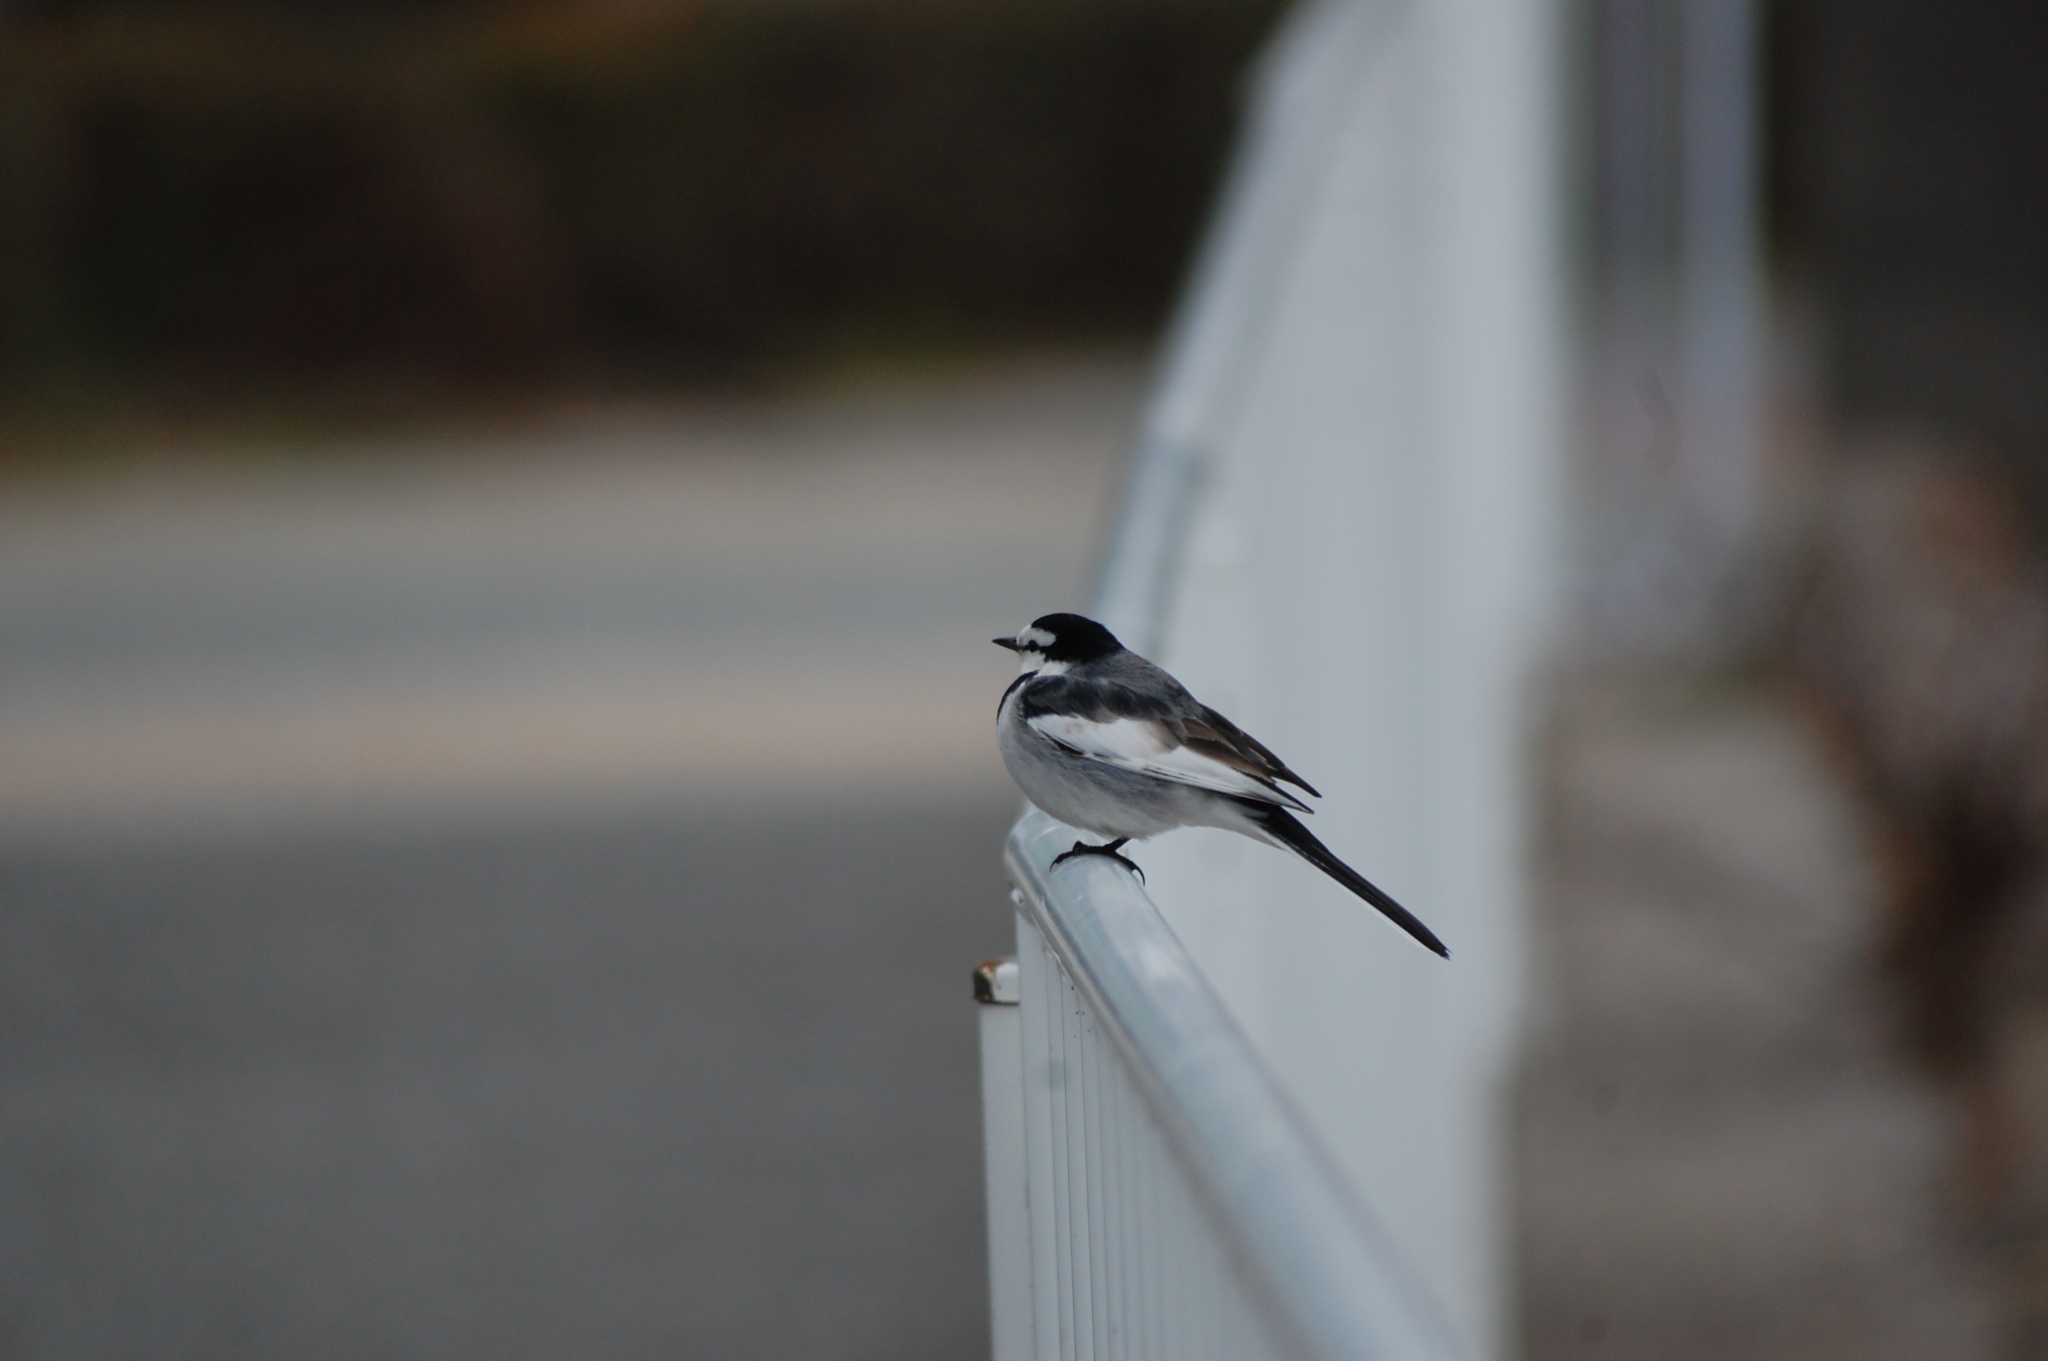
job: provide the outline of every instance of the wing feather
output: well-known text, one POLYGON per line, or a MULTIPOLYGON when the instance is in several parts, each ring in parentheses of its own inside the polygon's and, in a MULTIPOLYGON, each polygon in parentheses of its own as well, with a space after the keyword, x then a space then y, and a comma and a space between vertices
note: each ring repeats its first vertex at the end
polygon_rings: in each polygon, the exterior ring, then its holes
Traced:
POLYGON ((1197 716, 1181 719, 1176 725, 1183 744, 1200 754, 1268 782, 1286 781, 1319 798, 1320 792, 1292 770, 1269 749, 1215 710, 1203 704, 1197 716))
POLYGON ((1137 717, 1094 718, 1072 713, 1042 712, 1025 719, 1031 728, 1078 756, 1151 777, 1307 812, 1309 808, 1256 770, 1222 760, 1182 740, 1172 721, 1137 717))

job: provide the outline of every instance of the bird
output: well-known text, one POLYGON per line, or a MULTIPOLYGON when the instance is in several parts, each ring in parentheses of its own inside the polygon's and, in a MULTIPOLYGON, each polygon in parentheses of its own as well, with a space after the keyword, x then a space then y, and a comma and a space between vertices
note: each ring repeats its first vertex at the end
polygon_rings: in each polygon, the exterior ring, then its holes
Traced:
POLYGON ((1071 827, 1109 838, 1104 844, 1075 843, 1048 868, 1085 856, 1109 857, 1143 878, 1142 869, 1121 852, 1128 843, 1184 826, 1230 830, 1296 854, 1387 917, 1421 945, 1446 959, 1450 951, 1431 929, 1401 904, 1338 858, 1293 815, 1313 811, 1288 785, 1313 798, 1322 795, 1267 747, 1194 696, 1171 673, 1128 649, 1102 623, 1075 613, 1053 613, 1038 617, 1015 634, 990 640, 1020 657, 1020 671, 1003 692, 997 711, 998 746, 1008 773, 1034 806, 1071 827))

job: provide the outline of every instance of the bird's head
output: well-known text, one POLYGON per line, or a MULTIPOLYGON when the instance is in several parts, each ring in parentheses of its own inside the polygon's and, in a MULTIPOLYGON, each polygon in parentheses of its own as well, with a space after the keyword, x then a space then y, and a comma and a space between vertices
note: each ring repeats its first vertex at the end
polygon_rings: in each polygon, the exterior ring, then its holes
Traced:
POLYGON ((1073 665, 1099 659, 1121 650, 1121 644, 1105 627, 1091 619, 1071 613, 1056 613, 1040 616, 1012 637, 996 637, 992 642, 1019 655, 1023 670, 1058 673, 1073 665))

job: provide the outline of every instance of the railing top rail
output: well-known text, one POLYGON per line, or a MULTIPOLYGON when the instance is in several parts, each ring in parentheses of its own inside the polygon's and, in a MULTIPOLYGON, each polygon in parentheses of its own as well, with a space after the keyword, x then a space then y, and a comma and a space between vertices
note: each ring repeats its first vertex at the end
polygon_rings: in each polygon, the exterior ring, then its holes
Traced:
POLYGON ((1371 66, 1376 39, 1408 5, 1397 0, 1303 0, 1262 55, 1252 81, 1246 118, 1222 193, 1164 347, 1098 585, 1097 613, 1138 652, 1156 648, 1194 497, 1217 444, 1233 427, 1244 397, 1245 353, 1264 336, 1277 293, 1276 281, 1301 233, 1314 183, 1357 92, 1359 74, 1371 66))
MULTIPOLYGON (((1034 811, 1012 830, 1007 858, 1027 913, 1119 1047, 1178 1158, 1224 1232, 1227 1247, 1275 1326, 1303 1357, 1449 1357, 1460 1351, 1429 1296, 1302 1120, 1158 910, 1131 875, 1106 860, 1082 859, 1053 876, 1044 869, 1072 835, 1034 811)), ((1231 175, 1161 366, 1098 593, 1099 614, 1139 650, 1156 649, 1188 517, 1209 456, 1237 415, 1245 347, 1257 344, 1326 151, 1341 126, 1386 23, 1410 8, 1393 0, 1314 0, 1299 7, 1265 56, 1231 175)))
POLYGON ((1172 1151, 1223 1233, 1224 1244, 1253 1296, 1265 1305, 1263 1322, 1303 1358, 1449 1358, 1461 1352, 1431 1298, 1363 1207, 1159 912, 1126 870, 1103 858, 1082 858, 1052 875, 1046 868, 1072 834, 1035 811, 1021 822, 1010 840, 1009 869, 1021 891, 1022 909, 1066 968, 1098 1023, 1122 1056, 1172 1151))

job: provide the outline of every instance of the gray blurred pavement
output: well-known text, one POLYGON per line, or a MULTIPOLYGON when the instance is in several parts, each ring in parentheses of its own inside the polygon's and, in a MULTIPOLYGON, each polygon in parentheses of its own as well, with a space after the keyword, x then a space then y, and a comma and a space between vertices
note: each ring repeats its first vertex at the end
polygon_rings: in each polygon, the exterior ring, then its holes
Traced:
POLYGON ((986 637, 1074 600, 1090 561, 1110 464, 1136 413, 1138 366, 1114 356, 1027 362, 780 404, 565 415, 548 428, 245 470, 171 473, 11 497, 0 521, 0 1255, 0 1355, 898 1357, 975 1355, 984 1345, 977 1088, 968 971, 1007 931, 997 844, 1014 805, 987 734, 1004 667, 986 637))
POLYGON ((1876 887, 1847 802, 1807 727, 1763 696, 1579 675, 1559 707, 1544 798, 1546 879, 1533 934, 1545 1003, 1518 1086, 1516 1152, 1523 1353, 1534 1361, 1585 1356, 1900 1361, 1997 1355, 1991 1296, 1943 1193, 1949 1134, 1939 1093, 1905 1054, 1874 954, 1876 887))

